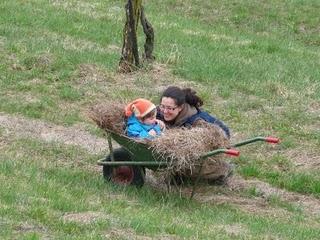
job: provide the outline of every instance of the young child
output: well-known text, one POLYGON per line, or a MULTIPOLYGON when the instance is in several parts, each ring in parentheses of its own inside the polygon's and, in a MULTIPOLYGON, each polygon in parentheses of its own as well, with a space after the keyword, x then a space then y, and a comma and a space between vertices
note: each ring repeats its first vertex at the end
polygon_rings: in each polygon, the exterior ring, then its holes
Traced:
POLYGON ((126 130, 127 136, 132 137, 146 139, 144 138, 151 139, 161 134, 162 129, 164 128, 164 124, 161 120, 157 120, 156 117, 157 112, 156 107, 153 103, 148 100, 141 98, 139 98, 128 104, 125 109, 125 114, 127 118, 127 123, 126 130))

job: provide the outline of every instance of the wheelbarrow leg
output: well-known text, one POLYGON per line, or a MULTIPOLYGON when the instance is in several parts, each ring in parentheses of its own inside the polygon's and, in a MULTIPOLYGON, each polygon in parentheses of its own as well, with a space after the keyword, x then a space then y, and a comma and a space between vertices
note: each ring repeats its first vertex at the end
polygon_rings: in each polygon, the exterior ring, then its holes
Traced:
POLYGON ((169 181, 170 181, 169 183, 171 186, 171 180, 173 183, 174 187, 179 190, 179 196, 181 199, 182 195, 182 190, 180 186, 179 188, 179 184, 178 184, 176 179, 172 174, 171 177, 169 181))
POLYGON ((200 175, 204 164, 204 159, 201 159, 201 163, 198 173, 197 177, 193 184, 192 192, 191 193, 190 200, 192 199, 195 193, 195 190, 198 183, 200 179, 200 175))
POLYGON ((109 135, 107 137, 109 150, 110 154, 110 158, 113 163, 114 159, 113 150, 112 141, 111 134, 110 133, 106 134, 109 135))
POLYGON ((177 188, 175 189, 179 189, 180 195, 181 198, 181 188, 179 188, 178 184, 172 173, 171 173, 167 175, 166 174, 165 180, 166 188, 168 193, 170 193, 172 189, 177 188))

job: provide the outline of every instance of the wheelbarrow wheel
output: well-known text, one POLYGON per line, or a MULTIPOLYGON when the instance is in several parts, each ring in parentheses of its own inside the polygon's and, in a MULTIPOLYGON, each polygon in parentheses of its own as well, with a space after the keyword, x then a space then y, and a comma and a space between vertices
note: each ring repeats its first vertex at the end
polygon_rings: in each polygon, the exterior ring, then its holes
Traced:
MULTIPOLYGON (((106 181, 109 181, 114 183, 115 184, 124 186, 133 185, 138 187, 142 187, 144 185, 145 177, 145 169, 144 167, 136 166, 110 166, 104 165, 103 168, 103 175, 106 181)), ((114 161, 132 161, 132 159, 130 155, 125 149, 121 148, 117 149, 116 148, 113 152, 114 161)), ((109 154, 105 159, 104 161, 106 161, 110 162, 111 161, 111 157, 109 154)))

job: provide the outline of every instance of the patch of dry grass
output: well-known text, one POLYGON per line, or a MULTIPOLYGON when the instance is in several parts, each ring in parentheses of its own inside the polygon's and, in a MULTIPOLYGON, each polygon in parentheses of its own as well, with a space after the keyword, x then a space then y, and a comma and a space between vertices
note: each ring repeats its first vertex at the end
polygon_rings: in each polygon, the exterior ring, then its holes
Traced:
POLYGON ((125 119, 125 104, 121 104, 121 103, 112 101, 110 102, 106 101, 106 102, 98 104, 94 106, 92 106, 88 113, 88 115, 101 129, 106 130, 110 130, 120 135, 124 135, 125 119))
POLYGON ((183 128, 169 129, 167 130, 159 137, 150 142, 153 150, 156 154, 167 160, 168 164, 170 170, 174 172, 185 172, 189 170, 192 171, 195 165, 198 165, 200 156, 205 153, 216 149, 226 147, 229 145, 229 141, 225 137, 222 132, 219 128, 213 125, 208 125, 205 127, 194 127, 190 129, 183 128))
POLYGON ((95 212, 89 211, 89 212, 71 213, 65 213, 62 218, 64 222, 75 222, 83 224, 90 224, 96 221, 106 219, 107 217, 104 213, 100 212, 95 212))

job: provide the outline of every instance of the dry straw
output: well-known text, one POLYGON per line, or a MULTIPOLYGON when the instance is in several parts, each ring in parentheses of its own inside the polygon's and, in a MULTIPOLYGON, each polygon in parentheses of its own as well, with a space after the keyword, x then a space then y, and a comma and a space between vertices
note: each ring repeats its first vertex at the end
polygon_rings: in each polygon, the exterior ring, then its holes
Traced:
POLYGON ((124 112, 125 106, 125 104, 113 102, 106 102, 93 106, 89 111, 89 116, 101 129, 106 130, 110 130, 114 132, 120 134, 118 135, 124 134, 125 118, 124 112))
POLYGON ((168 163, 168 168, 173 172, 180 172, 182 173, 188 170, 192 171, 193 167, 199 164, 199 159, 201 155, 210 151, 214 150, 218 148, 223 148, 229 146, 229 141, 225 137, 223 133, 219 128, 214 125, 210 124, 206 124, 206 126, 194 127, 190 129, 185 128, 181 128, 171 129, 167 130, 161 137, 157 138, 150 142, 151 147, 154 153, 163 157, 168 163))

